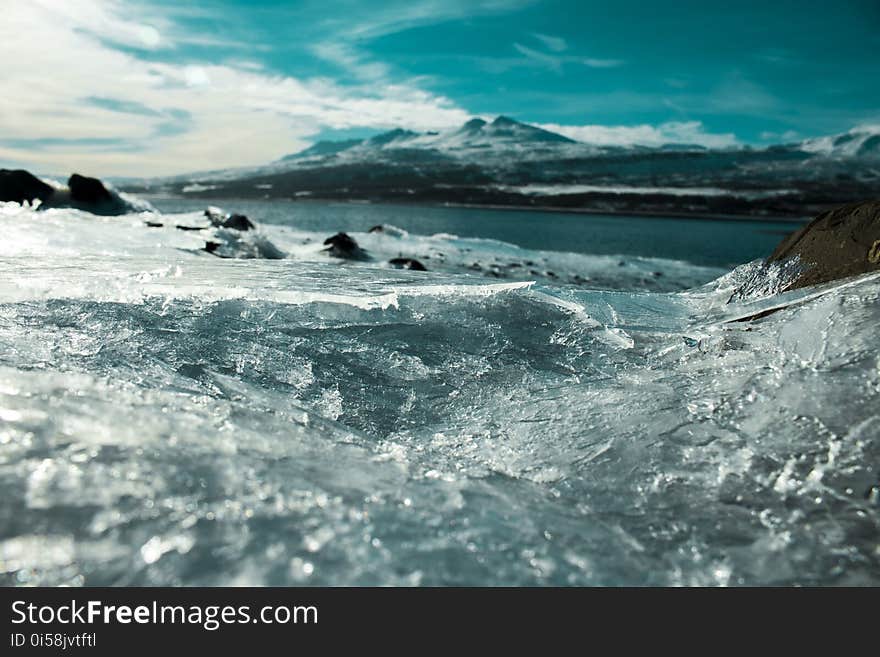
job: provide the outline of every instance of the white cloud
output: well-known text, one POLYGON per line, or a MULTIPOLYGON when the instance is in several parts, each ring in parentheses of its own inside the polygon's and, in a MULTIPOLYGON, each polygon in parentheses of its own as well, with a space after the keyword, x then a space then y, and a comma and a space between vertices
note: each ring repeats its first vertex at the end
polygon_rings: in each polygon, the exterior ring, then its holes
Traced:
POLYGON ((379 62, 369 61, 366 56, 360 53, 349 45, 338 42, 318 42, 310 48, 313 54, 322 59, 332 63, 349 72, 357 78, 366 81, 384 80, 389 77, 390 71, 387 66, 379 62))
POLYGON ((153 56, 201 35, 181 35, 179 27, 141 8, 111 0, 35 0, 5 5, 0 30, 0 61, 15 62, 0 69, 0 160, 44 171, 63 173, 76 170, 97 175, 160 175, 207 169, 261 164, 308 145, 311 136, 325 128, 341 129, 359 126, 382 128, 399 126, 416 129, 440 129, 463 123, 470 115, 446 98, 425 92, 409 84, 391 85, 378 71, 369 84, 344 87, 327 80, 272 75, 251 64, 185 62, 169 63, 153 56), (138 49, 136 57, 118 46, 138 49), (135 112, 125 110, 134 107, 146 108, 135 112))
POLYGON ((564 62, 564 58, 541 52, 515 42, 513 46, 516 51, 523 55, 529 60, 539 65, 558 72, 564 62))
POLYGON ((565 55, 545 53, 523 45, 519 43, 514 43, 513 48, 527 59, 517 63, 542 67, 555 72, 560 72, 564 64, 576 64, 586 66, 590 68, 612 68, 622 66, 625 62, 615 59, 605 59, 591 58, 574 55, 565 55))
MULTIPOLYGON (((270 73, 259 61, 224 56, 223 62, 188 61, 181 55, 169 64, 167 54, 179 54, 184 44, 236 44, 213 35, 187 33, 164 12, 151 11, 148 5, 112 0, 33 0, 9 3, 0 22, 0 61, 15 62, 0 69, 0 162, 60 174, 77 170, 91 175, 146 176, 261 164, 305 147, 324 129, 376 128, 443 129, 460 125, 471 115, 447 98, 422 90, 417 77, 395 85, 385 64, 371 61, 346 42, 317 39, 313 52, 353 73, 356 83, 347 87, 325 78, 304 79, 270 73)), ((719 148, 738 144, 734 135, 707 133, 700 122, 672 122, 654 126, 541 126, 581 141, 600 144, 643 145, 684 142, 719 148)), ((341 33, 373 36, 429 20, 433 9, 447 16, 467 11, 468 3, 446 4, 429 0, 399 15, 373 16, 368 24, 352 18, 351 27, 337 26, 341 33)), ((518 45, 519 65, 559 68, 565 62, 601 68, 623 64, 617 60, 589 59, 567 53, 561 56, 553 41, 539 38, 555 55, 518 45)), ((480 11, 495 11, 507 6, 502 0, 479 4, 480 11)))
POLYGON ((792 142, 798 140, 801 134, 794 130, 788 130, 783 132, 765 131, 760 134, 761 140, 768 141, 773 141, 792 142))
POLYGON ((343 7, 336 7, 337 18, 326 21, 326 26, 332 26, 334 32, 349 39, 359 39, 372 38, 419 26, 468 16, 483 15, 506 12, 534 4, 538 0, 391 0, 381 4, 364 2, 344 3, 343 7))
POLYGON ((725 148, 738 146, 739 142, 733 133, 710 133, 705 131, 703 124, 699 121, 689 121, 687 122, 667 122, 654 126, 646 124, 631 126, 608 126, 598 125, 566 126, 555 124, 544 124, 539 127, 567 136, 580 142, 604 146, 661 146, 665 144, 678 143, 695 144, 711 148, 725 148))
POLYGON ((510 11, 533 3, 536 0, 391 0, 383 3, 381 7, 373 3, 347 4, 336 11, 340 16, 323 22, 324 38, 329 34, 331 38, 320 40, 310 47, 312 54, 341 68, 360 80, 366 81, 387 80, 392 72, 388 66, 373 59, 358 46, 370 39, 416 27, 464 17, 510 11))
POLYGON ((562 52, 568 48, 566 40, 560 37, 538 33, 532 35, 546 46, 545 47, 550 50, 556 52, 562 52))
POLYGON ((621 66, 624 64, 623 60, 613 59, 584 58, 586 59, 581 60, 583 64, 591 68, 613 68, 621 66))
MULTIPOLYGON (((153 50, 171 47, 172 43, 162 37, 162 32, 170 29, 170 24, 160 16, 155 16, 149 21, 135 5, 125 5, 118 0, 29 0, 12 7, 4 7, 4 23, 7 30, 33 29, 32 16, 38 15, 58 26, 63 26, 69 30, 95 36, 109 43, 141 49, 153 50)), ((50 42, 43 47, 52 47, 50 42)))

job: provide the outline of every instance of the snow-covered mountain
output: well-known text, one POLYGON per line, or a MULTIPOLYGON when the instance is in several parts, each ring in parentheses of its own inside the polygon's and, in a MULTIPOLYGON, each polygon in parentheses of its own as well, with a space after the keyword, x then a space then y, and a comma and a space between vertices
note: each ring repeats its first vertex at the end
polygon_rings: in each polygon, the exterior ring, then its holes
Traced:
MULTIPOLYGON (((499 116, 492 121, 475 118, 452 130, 419 132, 398 128, 368 138, 319 141, 301 151, 289 154, 265 165, 196 173, 155 182, 197 183, 189 189, 201 190, 206 181, 226 181, 278 175, 288 172, 359 165, 381 164, 398 167, 459 165, 485 168, 505 178, 511 170, 543 166, 547 170, 535 182, 548 183, 561 174, 556 164, 564 162, 566 167, 565 183, 592 184, 597 176, 630 177, 634 168, 641 175, 666 176, 674 169, 684 176, 699 175, 720 165, 753 171, 757 168, 767 171, 768 176, 795 174, 809 161, 816 175, 822 176, 829 167, 839 170, 853 167, 857 176, 865 173, 863 164, 873 165, 880 157, 880 126, 861 126, 845 133, 759 148, 746 146, 711 149, 698 144, 678 143, 648 146, 644 145, 616 146, 589 144, 504 116, 499 116), (590 180, 583 180, 578 168, 588 161, 590 180), (696 170, 690 171, 687 163, 700 162, 696 170)), ((517 183, 522 181, 503 179, 502 183, 517 183)), ((529 178, 537 174, 532 169, 529 178)))
MULTIPOLYGON (((314 164, 317 160, 353 161, 374 158, 387 159, 395 154, 417 151, 469 160, 486 160, 501 156, 508 158, 537 159, 560 156, 584 156, 634 154, 657 152, 705 152, 711 150, 696 144, 672 143, 659 146, 599 146, 576 141, 568 137, 500 115, 491 123, 476 117, 455 130, 440 132, 416 132, 399 128, 369 138, 338 141, 320 141, 302 151, 282 157, 278 162, 314 164)), ((845 133, 808 139, 798 142, 771 146, 766 149, 744 148, 728 148, 723 151, 751 153, 758 151, 800 153, 805 157, 875 159, 880 158, 880 124, 856 127, 845 133)))
POLYGON ((300 152, 282 157, 280 162, 312 161, 330 156, 336 159, 361 160, 373 157, 387 158, 390 153, 402 151, 416 151, 461 159, 483 159, 497 155, 525 157, 556 154, 566 147, 583 152, 595 152, 595 148, 578 142, 562 135, 503 116, 499 116, 490 122, 475 117, 457 129, 441 132, 416 132, 398 128, 363 140, 321 141, 300 152))
POLYGON ((880 159, 880 125, 871 125, 867 126, 860 126, 842 134, 822 137, 803 141, 799 144, 799 148, 805 152, 831 158, 855 158, 880 159))
POLYGON ((399 128, 369 138, 322 142, 263 166, 199 173, 127 187, 133 191, 160 191, 196 196, 234 196, 244 198, 317 198, 446 203, 547 206, 589 210, 780 215, 807 213, 842 202, 880 196, 880 126, 863 126, 842 134, 771 146, 713 149, 691 144, 612 146, 581 143, 553 132, 499 115, 490 122, 476 117, 456 129, 439 132, 418 132, 399 128))

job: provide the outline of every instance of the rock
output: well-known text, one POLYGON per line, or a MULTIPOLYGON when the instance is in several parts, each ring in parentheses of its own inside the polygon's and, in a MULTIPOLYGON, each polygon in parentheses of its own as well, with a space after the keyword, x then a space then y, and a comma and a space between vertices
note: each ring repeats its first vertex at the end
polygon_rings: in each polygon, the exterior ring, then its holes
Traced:
POLYGON ((74 172, 68 179, 68 187, 70 191, 70 199, 74 202, 80 204, 96 204, 114 202, 114 197, 99 179, 83 176, 74 172))
POLYGON ((32 203, 38 199, 43 202, 50 198, 56 190, 52 187, 25 170, 14 170, 0 169, 0 201, 22 203, 27 202, 32 203))
POLYGON ((243 231, 255 228, 254 224, 244 215, 240 214, 233 214, 220 225, 223 227, 243 231))
POLYGON ((394 267, 400 269, 407 269, 417 271, 427 271, 423 264, 417 260, 409 258, 394 258, 389 260, 389 264, 394 267))
POLYGON ((346 233, 341 232, 324 240, 324 245, 329 247, 325 250, 333 257, 356 260, 365 260, 370 259, 368 255, 357 243, 357 242, 346 233))
POLYGON ((113 216, 151 209, 149 204, 141 202, 131 202, 105 186, 103 182, 96 178, 89 177, 74 173, 69 177, 67 188, 55 190, 54 194, 40 207, 45 208, 73 208, 94 214, 106 216, 113 216))
POLYGON ((219 252, 219 249, 222 247, 221 243, 213 241, 206 241, 205 246, 203 250, 209 253, 218 257, 224 258, 228 258, 230 257, 219 252))
POLYGON ((100 215, 122 215, 130 212, 153 211, 149 203, 135 199, 124 198, 113 190, 107 188, 100 180, 76 174, 70 176, 67 188, 54 188, 24 170, 11 170, 0 169, 0 201, 33 202, 36 198, 41 201, 40 209, 57 208, 73 208, 100 215))
POLYGON ((159 222, 149 221, 145 221, 145 225, 149 227, 159 228, 163 227, 163 223, 159 222))
POLYGON ((225 221, 228 215, 222 209, 212 206, 210 206, 204 210, 204 216, 209 219, 212 225, 218 226, 225 221))
POLYGON ((782 240, 767 260, 766 264, 778 263, 785 264, 797 258, 797 273, 786 289, 795 289, 880 270, 880 201, 866 201, 845 206, 820 214, 804 227, 782 240))
POLYGON ((392 225, 386 224, 377 224, 369 228, 367 232, 371 234, 379 234, 394 238, 400 238, 408 235, 407 231, 392 225))
POLYGON ((231 259, 268 259, 273 260, 286 258, 286 254, 265 238, 257 233, 252 233, 228 232, 221 235, 213 235, 214 239, 206 241, 203 250, 217 257, 231 259))
POLYGON ((204 213, 214 227, 245 231, 256 228, 255 226, 245 215, 239 214, 233 214, 229 215, 220 209, 212 206, 206 209, 204 213))

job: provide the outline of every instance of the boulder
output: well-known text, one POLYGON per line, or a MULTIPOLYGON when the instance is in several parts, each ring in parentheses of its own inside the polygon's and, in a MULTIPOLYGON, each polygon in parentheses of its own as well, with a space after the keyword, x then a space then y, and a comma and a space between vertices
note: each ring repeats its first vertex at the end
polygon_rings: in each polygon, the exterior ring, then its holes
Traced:
POLYGON ((368 260, 369 256, 357 243, 357 242, 346 233, 341 232, 326 239, 323 244, 329 248, 323 249, 333 257, 354 260, 368 260))
POLYGON ((73 208, 98 215, 113 216, 150 209, 149 203, 137 202, 133 203, 122 197, 112 189, 108 189, 101 180, 74 173, 69 177, 67 188, 55 190, 54 194, 40 208, 73 208))
POLYGON ((75 173, 68 178, 68 187, 70 191, 70 199, 77 204, 92 204, 111 203, 115 200, 113 196, 99 179, 80 175, 75 173))
POLYGON ((229 215, 218 208, 211 206, 204 211, 205 216, 210 220, 213 226, 220 228, 227 228, 242 231, 247 231, 256 227, 245 215, 239 214, 235 214, 229 215))
POLYGON ((223 227, 243 231, 255 228, 254 224, 244 215, 240 214, 233 214, 220 225, 223 227))
POLYGON ((71 175, 66 188, 54 188, 26 171, 0 169, 0 201, 11 201, 19 203, 32 202, 38 198, 41 202, 40 209, 57 208, 73 208, 100 215, 122 215, 130 212, 153 211, 152 206, 143 201, 125 198, 107 187, 98 179, 75 174, 71 175))
POLYGON ((32 203, 38 199, 43 202, 49 199, 54 193, 54 188, 36 177, 26 170, 14 170, 0 169, 0 201, 22 203, 27 202, 32 203))
POLYGON ((782 240, 765 263, 794 264, 796 273, 793 280, 785 289, 795 289, 880 270, 880 201, 867 201, 848 205, 820 214, 804 227, 782 240))
POLYGON ((417 271, 427 271, 425 266, 417 260, 410 258, 404 258, 394 258, 389 260, 389 264, 393 267, 400 269, 407 269, 417 271))

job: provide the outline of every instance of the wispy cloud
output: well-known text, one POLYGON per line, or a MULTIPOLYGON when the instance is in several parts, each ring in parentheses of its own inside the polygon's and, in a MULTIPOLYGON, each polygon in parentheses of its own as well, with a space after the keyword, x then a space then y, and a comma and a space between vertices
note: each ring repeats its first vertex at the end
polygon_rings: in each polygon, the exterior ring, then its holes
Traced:
MULTIPOLYGON (((470 115, 448 99, 407 84, 396 84, 386 79, 382 69, 376 68, 369 83, 344 86, 327 79, 305 79, 271 74, 254 65, 189 61, 184 55, 170 61, 157 55, 180 46, 181 28, 162 16, 151 14, 149 5, 90 0, 37 1, 6 6, 0 34, 0 59, 17 64, 0 70, 0 160, 50 171, 82 170, 100 175, 158 175, 203 169, 260 164, 307 145, 311 136, 327 128, 376 127, 442 128, 462 123, 470 115)), ((343 64, 360 66, 342 50, 324 55, 338 57, 343 64)))
POLYGON ((536 64, 540 67, 544 67, 550 70, 557 72, 561 70, 565 58, 549 54, 530 48, 519 43, 513 43, 514 49, 525 57, 528 62, 536 64))
POLYGON ((706 102, 707 108, 715 112, 765 115, 773 112, 777 112, 781 109, 779 99, 758 84, 747 78, 737 70, 723 78, 710 93, 706 102))
POLYGON ((566 40, 560 37, 538 33, 534 33, 533 36, 537 39, 548 49, 554 52, 562 52, 566 50, 568 46, 566 40))
POLYGON ((569 126, 554 124, 544 124, 539 127, 564 135, 581 142, 605 146, 660 146, 671 143, 700 145, 711 148, 726 148, 740 145, 737 137, 732 133, 708 133, 701 121, 687 121, 685 122, 667 122, 657 125, 614 126, 594 125, 569 126))
POLYGON ((564 65, 572 64, 594 68, 614 68, 624 65, 623 60, 613 59, 602 59, 569 54, 564 55, 544 52, 526 46, 520 43, 514 43, 512 48, 524 56, 525 60, 515 61, 512 65, 522 65, 542 67, 557 73, 561 72, 564 65))
POLYGON ((310 47, 310 51, 316 56, 346 71, 358 79, 371 82, 379 80, 387 80, 390 76, 390 68, 384 63, 375 61, 348 44, 337 41, 319 42, 310 47))
POLYGON ((320 26, 325 32, 347 37, 351 39, 364 39, 373 38, 428 24, 436 23, 464 17, 482 16, 513 11, 536 3, 537 0, 390 0, 383 3, 345 2, 335 8, 334 18, 323 20, 320 26))
POLYGON ((585 58, 579 61, 590 68, 614 68, 625 65, 623 60, 613 59, 585 58))
POLYGON ((794 130, 787 130, 782 132, 768 131, 764 131, 760 133, 760 139, 765 141, 776 142, 792 142, 797 140, 801 137, 800 133, 794 130))
POLYGON ((510 11, 533 4, 536 0, 392 0, 379 5, 372 3, 349 3, 332 18, 319 22, 315 31, 318 38, 308 49, 316 56, 339 67, 355 77, 366 81, 389 80, 392 72, 387 64, 375 60, 364 47, 369 40, 413 28, 450 20, 510 11))

